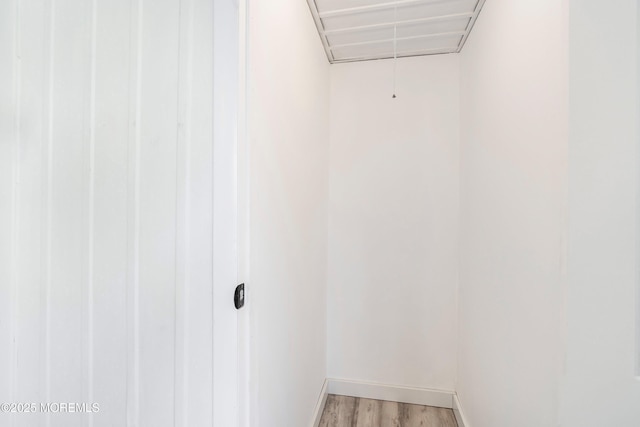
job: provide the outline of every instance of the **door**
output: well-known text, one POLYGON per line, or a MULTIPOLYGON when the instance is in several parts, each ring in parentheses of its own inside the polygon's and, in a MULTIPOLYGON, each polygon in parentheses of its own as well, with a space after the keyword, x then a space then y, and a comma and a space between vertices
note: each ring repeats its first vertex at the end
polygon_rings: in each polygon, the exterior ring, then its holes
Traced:
POLYGON ((171 427, 176 426, 234 426, 237 422, 237 313, 233 305, 233 292, 237 283, 236 128, 237 88, 237 5, 231 0, 10 0, 0 2, 0 401, 14 404, 0 411, 0 425, 171 427))

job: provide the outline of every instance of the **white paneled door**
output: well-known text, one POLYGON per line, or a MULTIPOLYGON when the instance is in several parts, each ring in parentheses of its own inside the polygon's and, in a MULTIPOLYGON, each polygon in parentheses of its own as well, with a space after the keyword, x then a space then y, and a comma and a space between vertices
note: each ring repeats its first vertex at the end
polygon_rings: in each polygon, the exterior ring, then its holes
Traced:
POLYGON ((237 426, 237 313, 233 305, 233 292, 237 282, 237 229, 236 142, 238 15, 236 0, 4 0, 0 2, 0 426, 227 427, 237 426))

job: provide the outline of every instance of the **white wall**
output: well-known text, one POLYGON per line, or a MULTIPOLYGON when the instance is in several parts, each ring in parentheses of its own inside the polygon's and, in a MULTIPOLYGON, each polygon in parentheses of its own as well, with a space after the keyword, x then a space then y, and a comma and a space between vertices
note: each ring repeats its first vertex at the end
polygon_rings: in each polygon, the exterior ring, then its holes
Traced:
MULTIPOLYGON (((51 426, 114 426, 212 426, 212 338, 213 234, 212 230, 213 48, 213 3, 207 0, 168 0, 145 2, 134 0, 89 1, 15 1, 0 2, 0 88, 0 175, 0 399, 4 402, 98 402, 102 409, 91 417, 80 414, 0 414, 1 425, 34 426, 49 418, 51 426)), ((235 283, 229 282, 225 294, 231 296, 235 283)))
POLYGON ((253 1, 249 3, 248 131, 250 157, 250 263, 249 300, 252 305, 251 340, 253 390, 251 410, 252 426, 273 427, 298 427, 308 425, 326 374, 326 302, 328 169, 329 114, 329 66, 307 5, 303 0, 278 0, 274 1, 253 1))
POLYGON ((456 369, 456 314, 459 132, 459 61, 456 55, 400 59, 397 64, 397 99, 392 99, 393 60, 334 65, 331 70, 331 127, 329 235, 328 370, 329 377, 450 390, 454 388, 456 369))
POLYGON ((471 427, 551 427, 557 422, 558 377, 563 333, 563 309, 565 274, 565 234, 568 121, 567 94, 568 63, 567 54, 568 22, 565 2, 556 0, 492 0, 487 2, 461 55, 462 132, 461 139, 461 235, 458 383, 456 388, 471 427))
POLYGON ((639 125, 638 58, 638 1, 629 0, 607 3, 606 7, 599 1, 571 0, 570 56, 569 214, 568 257, 567 339, 565 371, 562 380, 561 425, 565 427, 640 426, 640 381, 633 376, 639 375, 636 343, 638 330, 636 307, 638 280, 638 183, 639 125))

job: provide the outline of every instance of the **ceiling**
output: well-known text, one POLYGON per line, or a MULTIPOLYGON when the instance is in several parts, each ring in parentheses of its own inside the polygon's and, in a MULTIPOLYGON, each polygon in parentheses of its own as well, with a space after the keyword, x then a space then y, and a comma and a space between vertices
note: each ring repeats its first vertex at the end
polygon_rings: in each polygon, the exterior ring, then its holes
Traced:
POLYGON ((307 0, 312 13, 328 58, 331 63, 335 63, 390 58, 394 58, 394 45, 398 57, 452 53, 460 52, 486 0, 307 0))

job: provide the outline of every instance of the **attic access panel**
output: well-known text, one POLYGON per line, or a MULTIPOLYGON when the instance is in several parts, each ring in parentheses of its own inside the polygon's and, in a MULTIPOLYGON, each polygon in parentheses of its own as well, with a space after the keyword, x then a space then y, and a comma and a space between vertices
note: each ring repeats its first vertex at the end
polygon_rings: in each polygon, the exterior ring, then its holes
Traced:
POLYGON ((394 31, 395 33, 397 57, 452 53, 460 53, 486 0, 307 0, 312 13, 328 58, 331 63, 347 62, 390 58, 394 58, 394 31))

